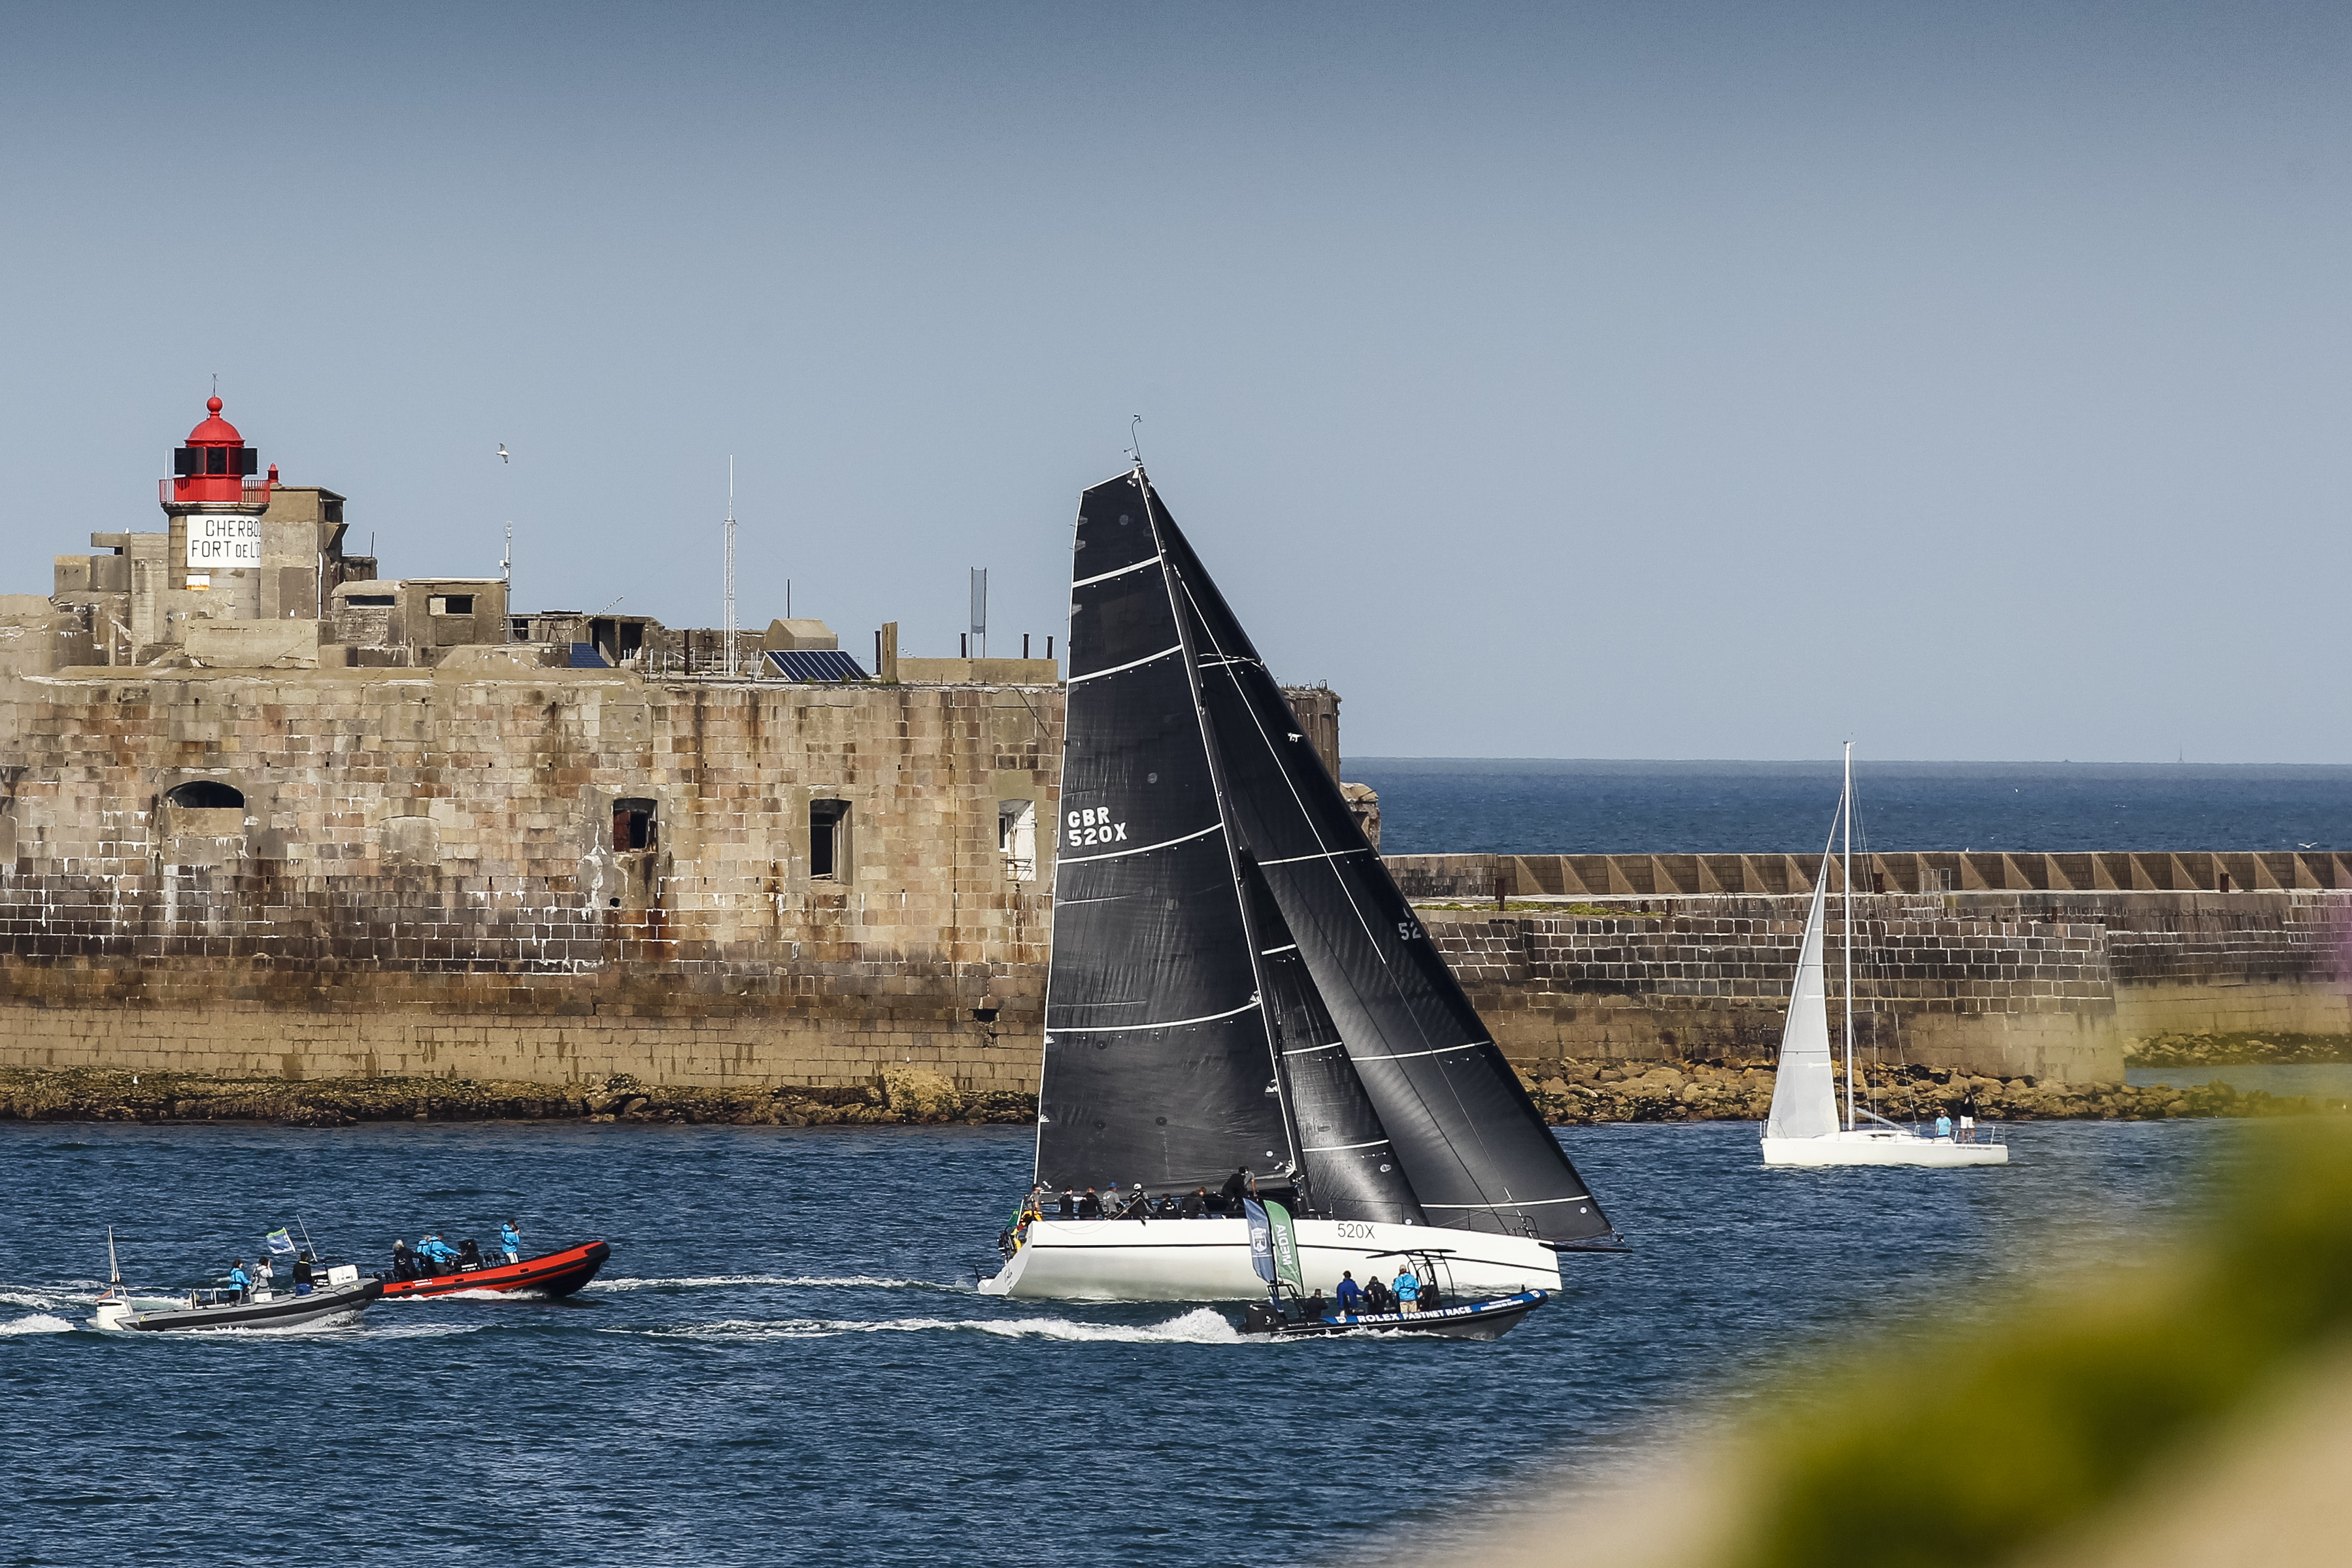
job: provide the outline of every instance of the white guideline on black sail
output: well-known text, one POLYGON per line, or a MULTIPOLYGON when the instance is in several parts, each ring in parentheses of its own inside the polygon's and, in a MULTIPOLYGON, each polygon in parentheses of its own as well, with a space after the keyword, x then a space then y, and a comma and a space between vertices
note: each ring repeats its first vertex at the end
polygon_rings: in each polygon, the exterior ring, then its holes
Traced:
POLYGON ((1239 1166, 1265 1176, 1295 1163, 1223 816, 1221 812, 1181 632, 1140 478, 1128 475, 1084 493, 1075 540, 1065 747, 1038 1138, 1037 1177, 1056 1187, 1141 1184, 1153 1192, 1219 1185, 1239 1166))
POLYGON ((1825 849, 1810 904, 1783 1032, 1772 1101, 1764 1136, 1774 1139, 1823 1137, 1839 1131, 1827 1011, 1824 953, 1826 893, 1830 878, 1830 852, 1825 849))
POLYGON ((1567 1241, 1596 1240, 1614 1232, 1373 850, 1242 628, 1177 528, 1153 497, 1162 565, 1178 587, 1201 669, 1201 691, 1224 771, 1226 821, 1255 858, 1322 1003, 1431 1224, 1567 1241))

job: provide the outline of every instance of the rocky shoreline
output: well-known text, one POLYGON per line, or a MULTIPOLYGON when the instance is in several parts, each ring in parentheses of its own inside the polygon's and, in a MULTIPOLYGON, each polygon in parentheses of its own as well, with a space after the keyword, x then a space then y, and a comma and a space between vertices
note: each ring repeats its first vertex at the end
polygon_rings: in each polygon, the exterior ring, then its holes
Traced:
MULTIPOLYGON (((439 1079, 226 1079, 196 1074, 0 1068, 0 1119, 57 1122, 249 1123, 328 1127, 378 1122, 532 1121, 734 1125, 1034 1124, 1035 1097, 1017 1092, 965 1093, 936 1071, 892 1067, 866 1087, 715 1090, 649 1085, 622 1075, 593 1087, 439 1079)), ((1980 1077, 1911 1066, 1867 1071, 1861 1085, 1866 1106, 1895 1121, 1929 1121, 1940 1113, 1970 1113, 1986 1122, 2274 1116, 2346 1111, 2346 1100, 2280 1097, 2216 1083, 2184 1089, 1980 1077)), ((1663 1062, 1565 1061, 1520 1077, 1547 1120, 1560 1125, 1640 1122, 1762 1121, 1769 1112, 1775 1074, 1770 1067, 1722 1062, 1663 1062)))
POLYGON ((2267 1064, 2323 1064, 2352 1062, 2352 1036, 2340 1034, 2238 1033, 2234 1034, 2168 1034, 2136 1041, 2125 1059, 2128 1067, 2158 1067, 2267 1064))
MULTIPOLYGON (((2315 1113, 2348 1109, 2347 1101, 2273 1096, 2262 1091, 2242 1092, 2219 1082, 2187 1088, 2041 1082, 2030 1077, 2001 1079, 1906 1066, 1865 1071, 1858 1086, 1862 1106, 1895 1122, 1929 1122, 1940 1113, 1974 1115, 1981 1122, 2242 1117, 2315 1113)), ((1769 1113, 1776 1074, 1773 1068, 1717 1061, 1673 1063, 1570 1061, 1535 1076, 1522 1071, 1521 1080, 1549 1122, 1562 1125, 1634 1122, 1763 1121, 1769 1113)))
POLYGON ((234 1079, 186 1073, 70 1070, 0 1069, 0 1119, 159 1123, 239 1122, 326 1127, 378 1122, 566 1121, 793 1126, 1034 1123, 1034 1096, 1013 1093, 966 1094, 936 1071, 893 1068, 870 1087, 716 1090, 645 1084, 623 1074, 589 1088, 530 1082, 437 1079, 234 1079))

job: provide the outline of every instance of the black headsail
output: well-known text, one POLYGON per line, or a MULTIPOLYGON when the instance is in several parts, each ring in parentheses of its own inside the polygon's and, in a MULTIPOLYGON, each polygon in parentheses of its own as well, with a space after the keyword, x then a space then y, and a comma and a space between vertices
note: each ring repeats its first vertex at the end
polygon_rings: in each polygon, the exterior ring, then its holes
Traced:
POLYGON ((1253 859, 1244 852, 1244 880, 1249 891, 1264 996, 1275 1026, 1276 1039, 1299 1142, 1303 1201, 1314 1217, 1419 1225, 1429 1222, 1301 956, 1299 949, 1253 859))
POLYGON ((1263 1176, 1296 1166, 1297 1155, 1277 1085, 1273 1047, 1186 643, 1140 475, 1125 476, 1084 493, 1075 540, 1065 748, 1037 1155, 1038 1178, 1053 1186, 1141 1182, 1153 1190, 1218 1185, 1239 1166, 1263 1176))
POLYGON ((1579 1243, 1612 1236, 1612 1228, 1372 849, 1222 595, 1154 497, 1163 563, 1176 582, 1198 654, 1203 704, 1225 775, 1229 820, 1265 882, 1370 1103, 1431 1224, 1579 1243))

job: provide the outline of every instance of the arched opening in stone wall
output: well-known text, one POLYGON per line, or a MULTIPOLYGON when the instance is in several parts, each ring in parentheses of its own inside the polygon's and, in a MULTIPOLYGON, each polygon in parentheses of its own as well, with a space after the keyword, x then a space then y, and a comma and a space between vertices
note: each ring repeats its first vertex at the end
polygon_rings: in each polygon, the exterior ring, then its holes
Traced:
POLYGON ((244 795, 233 787, 213 780, 197 780, 177 786, 166 793, 164 798, 171 805, 194 810, 243 809, 247 803, 244 795))
POLYGON ((657 804, 653 799, 625 798, 614 800, 613 818, 613 847, 616 852, 648 850, 658 847, 657 804))

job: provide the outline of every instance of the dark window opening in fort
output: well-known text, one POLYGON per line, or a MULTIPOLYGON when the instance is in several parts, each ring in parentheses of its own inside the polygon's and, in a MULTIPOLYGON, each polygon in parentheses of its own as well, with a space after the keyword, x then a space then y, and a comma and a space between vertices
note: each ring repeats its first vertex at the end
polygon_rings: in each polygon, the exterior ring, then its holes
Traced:
POLYGON ((174 806, 197 810, 242 809, 246 803, 244 795, 233 787, 212 780, 200 780, 181 785, 167 792, 165 800, 174 806))
POLYGON ((848 863, 849 802, 835 800, 811 800, 809 810, 810 848, 810 875, 815 879, 846 880, 848 863))
POLYGON ((427 606, 431 614, 470 615, 474 613, 475 595, 432 596, 427 606))
POLYGON ((396 604, 396 597, 393 595, 367 595, 354 594, 346 596, 345 603, 352 607, 390 608, 396 604))
POLYGON ((613 845, 617 852, 657 848, 656 801, 644 799, 622 799, 614 802, 613 819, 613 845))

